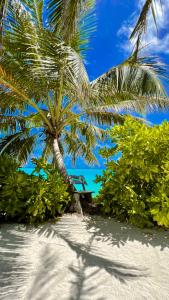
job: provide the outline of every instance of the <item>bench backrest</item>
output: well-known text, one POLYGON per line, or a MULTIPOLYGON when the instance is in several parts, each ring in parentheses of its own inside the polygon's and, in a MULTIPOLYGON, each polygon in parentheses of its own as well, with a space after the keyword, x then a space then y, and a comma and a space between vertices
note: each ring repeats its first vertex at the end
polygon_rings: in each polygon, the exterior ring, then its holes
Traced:
POLYGON ((84 191, 85 189, 85 185, 87 185, 87 183, 83 175, 78 176, 74 175, 73 175, 69 176, 69 177, 72 184, 81 184, 83 189, 84 191))

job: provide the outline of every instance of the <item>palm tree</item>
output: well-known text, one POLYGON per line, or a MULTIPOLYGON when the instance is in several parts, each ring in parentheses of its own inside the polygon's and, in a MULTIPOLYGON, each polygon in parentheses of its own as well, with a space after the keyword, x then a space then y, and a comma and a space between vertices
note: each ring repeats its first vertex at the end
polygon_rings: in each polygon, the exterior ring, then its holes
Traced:
POLYGON ((120 114, 121 110, 133 110, 140 111, 157 106, 168 107, 168 100, 160 80, 163 75, 163 68, 153 60, 145 58, 138 58, 135 52, 119 66, 114 67, 94 81, 90 82, 84 64, 84 56, 88 46, 89 38, 94 27, 93 16, 94 0, 52 0, 48 1, 38 0, 31 1, 27 0, 14 1, 9 1, 3 24, 3 43, 0 70, 0 98, 1 118, 0 129, 3 134, 7 132, 7 136, 3 137, 0 144, 0 151, 9 153, 16 156, 22 161, 26 161, 35 144, 38 137, 44 140, 43 157, 52 157, 54 163, 63 175, 67 176, 63 158, 64 151, 71 154, 74 160, 79 156, 84 156, 90 164, 96 159, 92 151, 98 138, 103 138, 104 132, 100 125, 110 124, 123 121, 123 115, 120 114))

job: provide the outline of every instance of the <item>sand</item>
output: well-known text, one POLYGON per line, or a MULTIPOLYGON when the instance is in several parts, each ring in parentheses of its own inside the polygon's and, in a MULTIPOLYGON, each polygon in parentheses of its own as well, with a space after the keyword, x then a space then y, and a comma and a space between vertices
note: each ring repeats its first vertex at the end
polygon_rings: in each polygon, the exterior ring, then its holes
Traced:
POLYGON ((104 219, 100 217, 82 217, 75 215, 65 215, 60 221, 55 224, 47 224, 37 227, 12 224, 0 225, 0 300, 7 300, 105 300, 112 300, 116 299, 139 300, 145 299, 152 300, 156 299, 161 300, 169 299, 169 232, 161 230, 142 230, 116 221, 111 219, 104 219))

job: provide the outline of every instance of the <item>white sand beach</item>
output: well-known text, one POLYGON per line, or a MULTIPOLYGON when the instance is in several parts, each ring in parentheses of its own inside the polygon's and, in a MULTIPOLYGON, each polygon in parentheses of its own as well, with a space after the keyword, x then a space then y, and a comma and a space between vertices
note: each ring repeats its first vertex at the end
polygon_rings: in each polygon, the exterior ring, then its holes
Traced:
POLYGON ((60 221, 55 224, 46 224, 38 227, 30 226, 8 224, 0 226, 0 300, 7 300, 104 300, 124 299, 131 300, 140 300, 144 299, 153 300, 169 299, 169 232, 161 230, 141 230, 136 228, 110 219, 105 219, 98 217, 82 217, 75 215, 65 215, 60 221))

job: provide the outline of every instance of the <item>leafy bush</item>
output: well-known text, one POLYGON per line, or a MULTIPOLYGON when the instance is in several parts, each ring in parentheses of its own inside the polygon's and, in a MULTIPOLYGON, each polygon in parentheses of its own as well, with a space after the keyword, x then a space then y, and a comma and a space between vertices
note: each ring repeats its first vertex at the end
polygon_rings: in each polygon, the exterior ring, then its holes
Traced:
POLYGON ((110 149, 102 148, 101 155, 107 160, 106 169, 103 173, 103 176, 98 176, 96 182, 102 182, 102 188, 99 195, 96 200, 102 208, 103 212, 117 217, 122 220, 126 220, 141 227, 157 225, 169 228, 169 123, 165 122, 162 125, 150 127, 131 118, 127 118, 123 126, 115 126, 109 133, 112 140, 112 146, 110 149), (120 155, 116 163, 113 159, 114 155, 120 155))
POLYGON ((59 174, 50 164, 46 164, 41 160, 34 160, 36 167, 35 169, 36 175, 29 175, 23 172, 18 170, 18 165, 12 160, 8 157, 0 157, 0 166, 2 186, 0 192, 0 211, 1 215, 5 216, 6 220, 13 220, 25 222, 40 222, 48 220, 62 214, 66 208, 70 200, 70 198, 67 185, 59 174), (41 175, 42 171, 44 175, 41 175))
POLYGON ((3 154, 5 155, 0 155, 0 182, 1 188, 3 184, 7 177, 8 176, 16 171, 19 166, 19 165, 15 160, 8 156, 9 155, 3 154))

